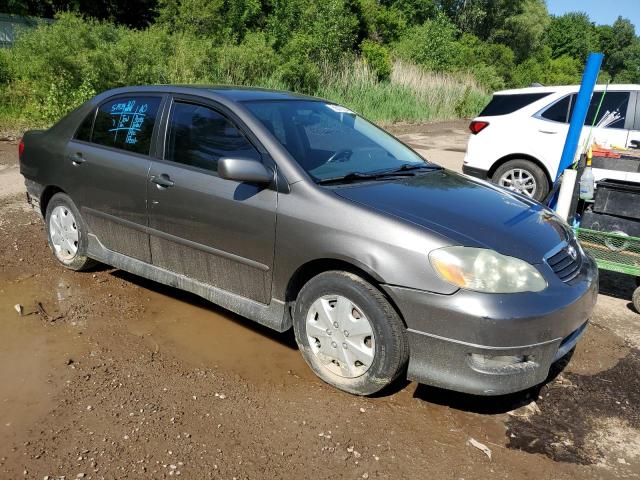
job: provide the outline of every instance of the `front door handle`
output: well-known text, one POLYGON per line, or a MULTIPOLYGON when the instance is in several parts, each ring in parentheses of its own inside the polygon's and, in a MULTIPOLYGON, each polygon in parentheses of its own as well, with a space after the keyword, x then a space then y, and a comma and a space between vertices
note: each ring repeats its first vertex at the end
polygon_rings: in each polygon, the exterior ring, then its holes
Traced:
POLYGON ((159 174, 161 175, 153 176, 149 179, 153 183, 160 189, 162 189, 172 187, 175 185, 175 181, 174 183, 167 174, 159 174))
POLYGON ((75 153, 68 156, 69 159, 74 166, 78 166, 86 161, 86 160, 79 151, 75 153))
POLYGON ((540 129, 539 132, 545 134, 557 134, 558 132, 559 131, 545 130, 540 129))

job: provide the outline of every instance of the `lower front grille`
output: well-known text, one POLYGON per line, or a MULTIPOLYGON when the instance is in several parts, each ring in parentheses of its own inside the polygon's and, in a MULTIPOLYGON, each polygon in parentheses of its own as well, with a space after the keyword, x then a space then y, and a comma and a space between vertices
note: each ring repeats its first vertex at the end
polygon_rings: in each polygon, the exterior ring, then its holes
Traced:
POLYGON ((560 250, 550 256, 546 259, 547 263, 556 274, 563 282, 568 283, 572 280, 579 274, 581 265, 582 265, 581 254, 577 245, 569 243, 569 244, 566 243, 561 246, 560 250))

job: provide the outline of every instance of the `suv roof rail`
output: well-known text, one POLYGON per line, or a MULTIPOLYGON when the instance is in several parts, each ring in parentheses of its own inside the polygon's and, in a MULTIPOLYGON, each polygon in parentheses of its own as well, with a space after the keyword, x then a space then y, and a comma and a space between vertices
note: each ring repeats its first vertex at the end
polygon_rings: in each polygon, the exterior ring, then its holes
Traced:
POLYGON ((532 82, 534 83, 531 83, 530 87, 543 87, 544 85, 540 83, 536 82, 532 82))

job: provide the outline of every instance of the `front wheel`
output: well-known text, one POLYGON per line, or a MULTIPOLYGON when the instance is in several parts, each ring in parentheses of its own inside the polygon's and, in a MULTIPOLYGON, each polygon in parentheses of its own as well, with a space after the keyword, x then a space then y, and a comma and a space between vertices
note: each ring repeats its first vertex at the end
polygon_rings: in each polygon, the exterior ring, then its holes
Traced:
POLYGON ((294 328, 296 340, 304 359, 310 367, 322 380, 339 389, 358 395, 370 395, 390 384, 404 371, 408 357, 408 345, 404 326, 398 314, 379 290, 358 276, 345 271, 328 271, 320 274, 309 281, 301 290, 296 301, 294 312, 294 328))
POLYGON ((539 166, 528 160, 518 159, 508 161, 496 169, 492 176, 493 183, 503 187, 525 195, 541 202, 547 196, 550 186, 545 173, 539 166))

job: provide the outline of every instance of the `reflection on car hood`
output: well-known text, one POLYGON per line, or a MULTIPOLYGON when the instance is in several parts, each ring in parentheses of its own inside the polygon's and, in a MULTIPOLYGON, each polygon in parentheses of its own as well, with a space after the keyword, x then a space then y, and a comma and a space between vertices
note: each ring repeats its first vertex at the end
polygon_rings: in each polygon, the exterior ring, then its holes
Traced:
POLYGON ((533 263, 542 263, 544 255, 561 242, 568 239, 567 228, 540 204, 512 193, 446 170, 440 170, 420 175, 393 180, 349 184, 335 189, 335 193, 342 197, 417 224, 446 237, 456 244, 488 248, 510 256, 518 257, 533 263))

